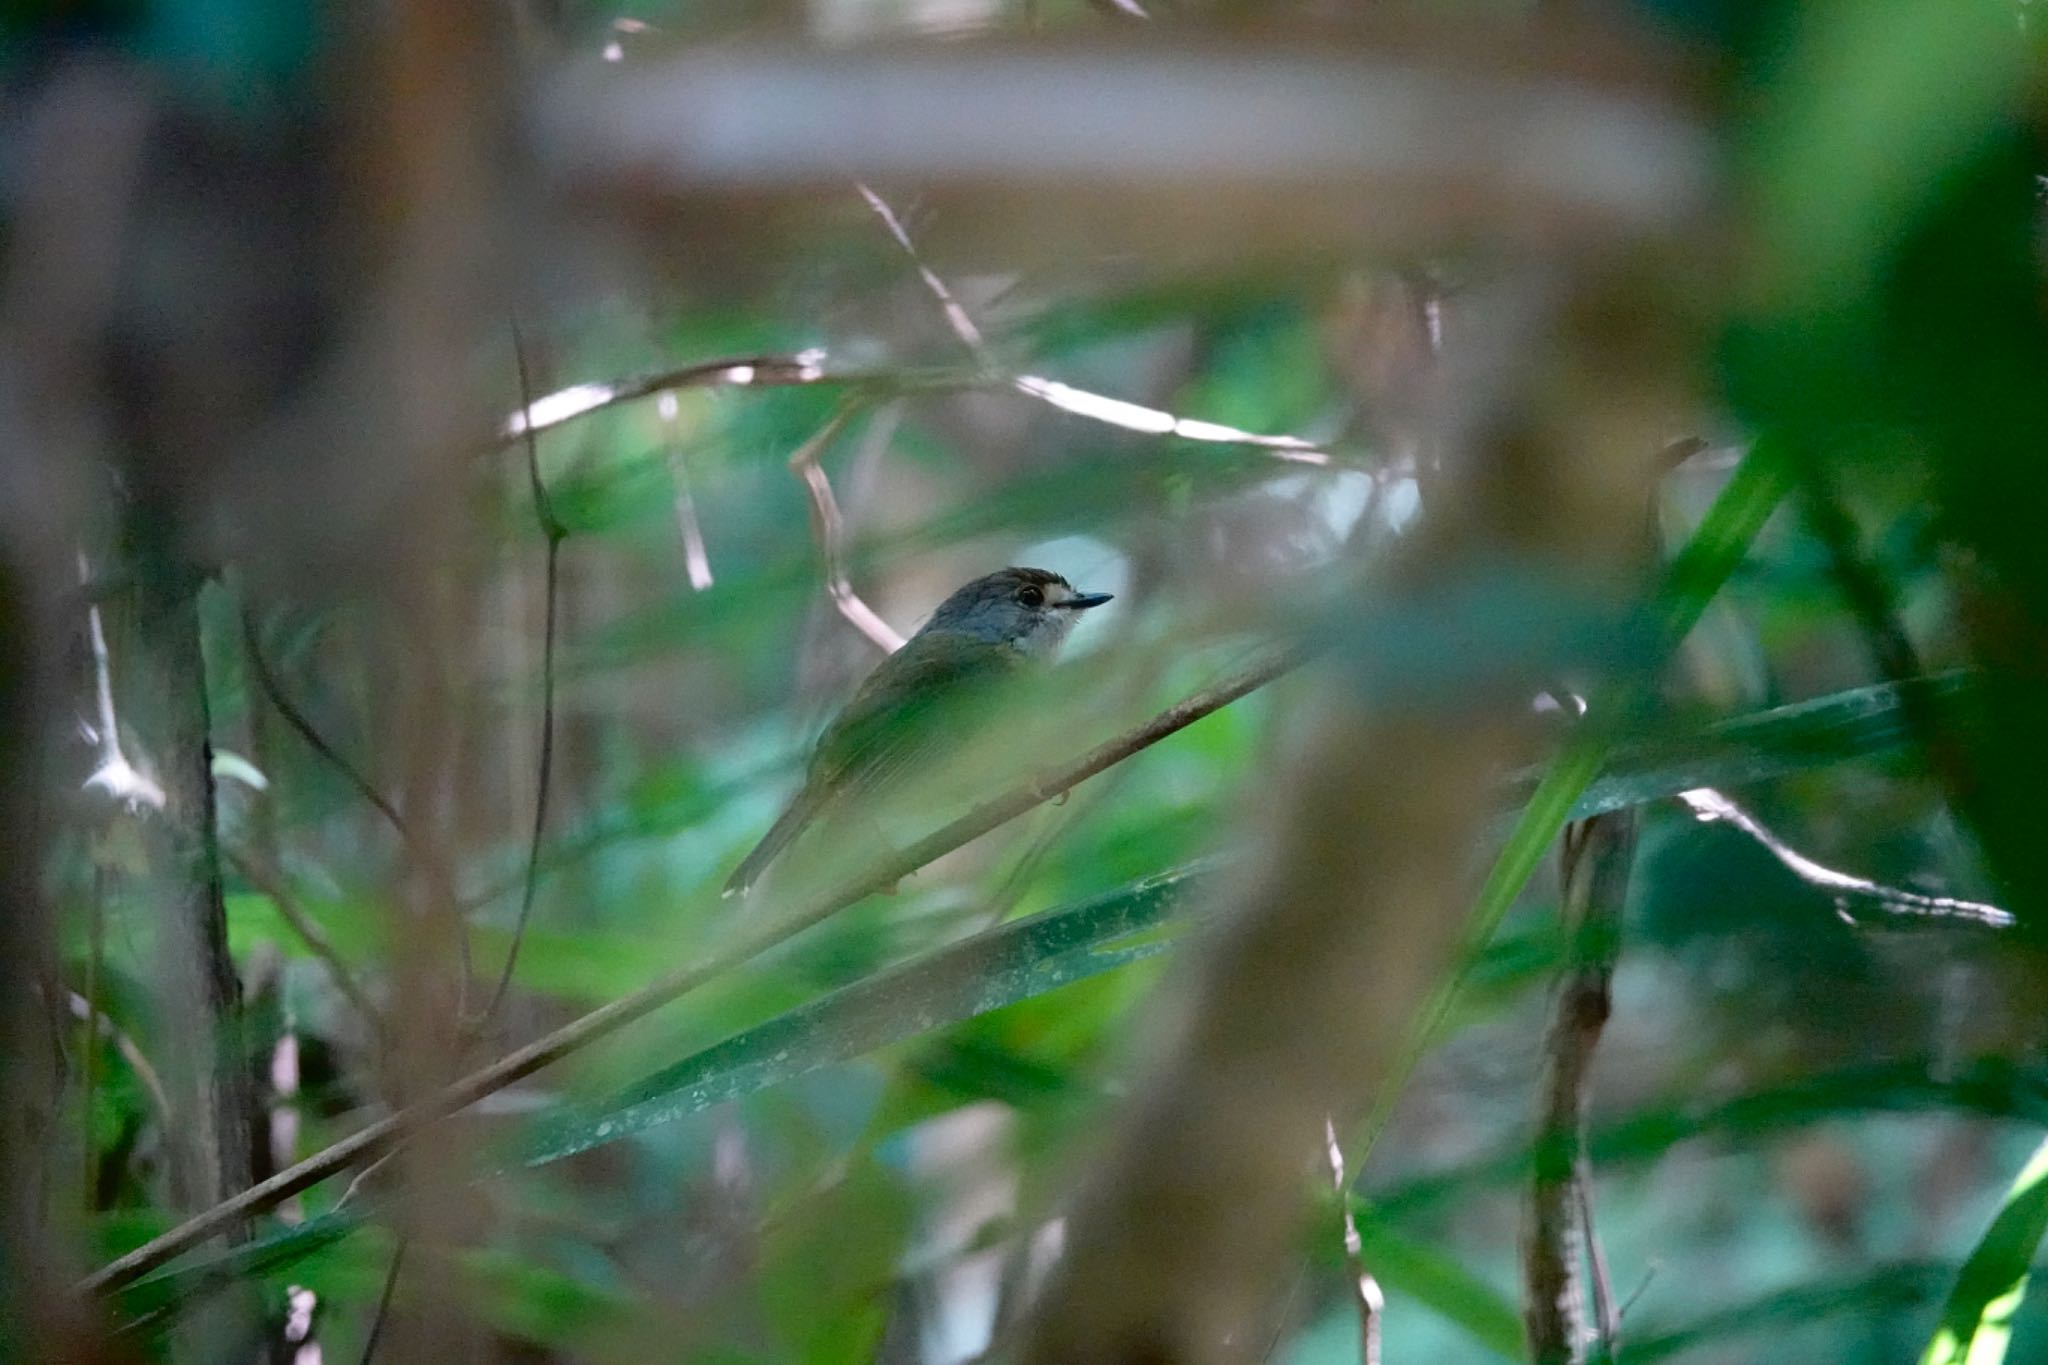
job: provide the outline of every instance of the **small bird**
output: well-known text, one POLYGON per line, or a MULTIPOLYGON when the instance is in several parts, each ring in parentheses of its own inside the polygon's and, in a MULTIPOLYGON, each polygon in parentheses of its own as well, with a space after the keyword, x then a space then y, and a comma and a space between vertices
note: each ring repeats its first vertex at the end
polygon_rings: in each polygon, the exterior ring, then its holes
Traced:
POLYGON ((1081 612, 1112 600, 1110 594, 1077 592, 1063 576, 1042 569, 1009 567, 971 581, 950 595, 916 634, 875 668, 821 735, 809 763, 802 788, 725 884, 724 896, 748 892, 771 861, 815 819, 853 799, 872 797, 918 772, 933 746, 943 746, 960 701, 1024 669, 1051 662, 1081 612))

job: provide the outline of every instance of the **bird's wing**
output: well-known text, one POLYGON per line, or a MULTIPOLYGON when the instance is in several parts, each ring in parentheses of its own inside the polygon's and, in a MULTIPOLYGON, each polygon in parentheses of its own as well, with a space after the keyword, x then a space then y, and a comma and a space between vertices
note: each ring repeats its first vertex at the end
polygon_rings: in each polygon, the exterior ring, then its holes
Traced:
POLYGON ((724 895, 743 894, 755 883, 771 861, 818 816, 845 799, 870 796, 927 767, 924 756, 945 750, 945 737, 954 732, 963 697, 1018 665, 1013 652, 956 632, 926 630, 878 665, 820 737, 801 790, 727 881, 724 895))
POLYGON ((1013 652, 959 632, 927 630, 879 664, 821 736, 806 784, 832 792, 834 798, 875 792, 930 766, 920 761, 958 727, 963 699, 1018 667, 1013 652))

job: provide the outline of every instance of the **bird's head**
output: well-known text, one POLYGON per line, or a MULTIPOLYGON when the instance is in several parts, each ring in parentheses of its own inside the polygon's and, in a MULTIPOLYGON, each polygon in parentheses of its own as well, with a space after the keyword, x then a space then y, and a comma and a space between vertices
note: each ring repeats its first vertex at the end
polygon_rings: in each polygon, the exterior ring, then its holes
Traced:
POLYGON ((958 589, 939 606, 924 629, 956 632, 1010 648, 1037 659, 1054 655, 1081 612, 1111 600, 1110 594, 1078 592, 1063 576, 1042 569, 1010 567, 979 578, 958 589))

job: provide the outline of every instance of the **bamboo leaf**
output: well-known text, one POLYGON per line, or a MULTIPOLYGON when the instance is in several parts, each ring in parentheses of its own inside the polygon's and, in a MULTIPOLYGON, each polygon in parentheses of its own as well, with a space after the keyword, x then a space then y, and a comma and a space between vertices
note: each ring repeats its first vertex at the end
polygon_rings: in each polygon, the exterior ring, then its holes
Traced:
MULTIPOLYGON (((837 1062, 1039 995, 1161 951, 1221 864, 1213 860, 1170 871, 1095 898, 1005 925, 828 994, 673 1064, 603 1102, 577 1106, 536 1122, 506 1164, 538 1165, 609 1143, 837 1062)), ((1712 725, 1688 743, 1647 746, 1617 755, 1617 769, 1582 788, 1565 808, 1569 819, 1666 798, 1704 782, 1754 780, 1888 751, 1907 741, 1902 686, 1883 683, 1712 725)), ((1953 677, 1905 687, 1938 687, 1945 695, 1961 693, 1967 680, 1953 677)))
POLYGON ((2025 1295, 2032 1263, 2048 1231, 2048 1140, 2044 1140, 2018 1176, 1984 1235, 1965 1262, 1945 1306, 1940 1324, 1922 1357, 1922 1365, 1997 1365, 2006 1358, 2012 1319, 2025 1295))
POLYGON ((1063 986, 1161 951, 1164 939, 1125 942, 1163 921, 1214 868, 1203 862, 1143 880, 1091 900, 1008 924, 837 990, 662 1069, 600 1104, 583 1106, 539 1122, 520 1145, 517 1164, 537 1165, 601 1145, 812 1071, 1063 986))

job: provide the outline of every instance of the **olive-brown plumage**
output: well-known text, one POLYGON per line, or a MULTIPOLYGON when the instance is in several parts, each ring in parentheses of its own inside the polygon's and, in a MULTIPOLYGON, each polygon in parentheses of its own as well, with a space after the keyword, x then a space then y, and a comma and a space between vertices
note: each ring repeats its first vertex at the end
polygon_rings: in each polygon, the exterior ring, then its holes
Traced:
POLYGON ((944 740, 961 700, 1021 669, 1052 660, 1080 612, 1111 600, 1108 594, 1076 592, 1063 576, 1040 569, 1011 567, 975 580, 952 593, 913 637, 875 668, 821 735, 808 766, 802 788, 725 884, 727 897, 749 891, 772 860, 812 822, 850 799, 875 795, 921 769, 920 758, 944 740))

